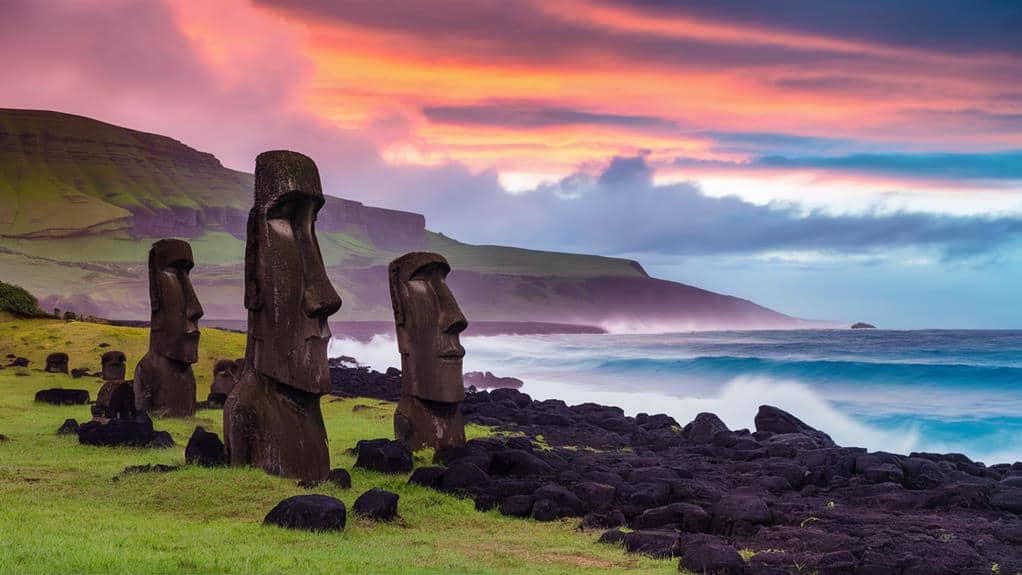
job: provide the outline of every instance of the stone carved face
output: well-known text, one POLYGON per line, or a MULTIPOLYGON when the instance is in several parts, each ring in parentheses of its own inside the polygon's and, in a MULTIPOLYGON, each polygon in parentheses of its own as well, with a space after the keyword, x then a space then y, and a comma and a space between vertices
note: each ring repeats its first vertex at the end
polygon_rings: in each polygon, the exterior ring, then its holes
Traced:
POLYGON ((67 373, 68 371, 69 359, 67 354, 63 353, 53 353, 47 356, 45 371, 67 373))
POLYGON ((151 309, 151 325, 150 350, 180 363, 195 363, 198 359, 199 332, 198 321, 204 313, 191 283, 189 274, 194 265, 190 244, 184 241, 173 239, 163 239, 154 243, 149 253, 149 278, 151 309))
POLYGON ((341 307, 341 300, 327 277, 315 231, 316 217, 324 202, 318 170, 311 158, 288 150, 261 153, 256 160, 255 204, 249 215, 246 254, 246 287, 245 304, 249 311, 249 347, 247 354, 257 372, 293 388, 315 394, 326 394, 331 390, 327 363, 327 345, 331 334, 326 319, 341 307))
POLYGON ((126 367, 126 357, 124 353, 119 351, 108 351, 101 356, 102 374, 103 381, 122 381, 125 379, 126 367))
POLYGON ((462 365, 465 352, 459 341, 459 334, 466 329, 468 324, 446 282, 450 267, 445 258, 435 253, 413 252, 394 260, 389 266, 390 288, 395 317, 398 345, 402 360, 402 378, 403 392, 430 401, 454 403, 464 400, 462 365))

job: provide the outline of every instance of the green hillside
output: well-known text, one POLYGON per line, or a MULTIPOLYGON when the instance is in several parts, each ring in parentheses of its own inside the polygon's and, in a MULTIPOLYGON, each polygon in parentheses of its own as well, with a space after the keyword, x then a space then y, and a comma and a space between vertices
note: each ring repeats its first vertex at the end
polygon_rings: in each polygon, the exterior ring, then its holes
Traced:
MULTIPOLYGON (((253 175, 224 168, 215 157, 172 139, 59 112, 0 109, 0 279, 23 286, 39 298, 40 307, 120 319, 147 319, 149 314, 145 266, 150 245, 160 238, 177 237, 191 242, 197 265, 191 274, 208 319, 243 319, 246 314, 242 304, 245 226, 254 183, 253 175)), ((385 265, 404 252, 427 249, 446 255, 455 271, 451 284, 466 314, 473 318, 497 321, 552 321, 595 324, 635 319, 661 324, 667 320, 690 330, 701 325, 719 327, 781 327, 795 320, 745 301, 649 277, 637 262, 625 259, 463 243, 425 229, 422 215, 370 206, 330 196, 330 182, 324 182, 329 197, 318 218, 317 233, 329 275, 345 301, 341 316, 347 320, 382 320, 392 318, 385 265)))
POLYGON ((0 236, 66 235, 90 231, 106 231, 126 228, 125 220, 136 210, 152 211, 180 207, 193 208, 226 207, 247 209, 252 183, 252 175, 226 169, 212 155, 198 152, 173 139, 119 127, 78 116, 44 111, 0 109, 0 199, 0 236))

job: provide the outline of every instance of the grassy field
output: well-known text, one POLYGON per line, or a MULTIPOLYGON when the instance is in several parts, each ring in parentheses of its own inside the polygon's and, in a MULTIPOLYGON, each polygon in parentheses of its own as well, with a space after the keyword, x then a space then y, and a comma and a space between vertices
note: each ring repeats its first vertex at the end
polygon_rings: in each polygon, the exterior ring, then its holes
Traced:
POLYGON ((610 276, 641 277, 645 273, 630 260, 619 258, 534 250, 501 246, 466 244, 434 232, 427 232, 427 250, 443 254, 455 269, 468 269, 474 271, 513 275, 574 277, 591 277, 610 276))
MULTIPOLYGON (((156 428, 170 431, 178 445, 166 450, 88 447, 79 445, 75 436, 57 436, 54 431, 67 418, 88 419, 88 406, 57 407, 33 403, 36 390, 56 386, 87 388, 94 397, 99 381, 37 371, 48 351, 68 351, 72 367, 83 363, 98 368, 99 342, 128 352, 130 368, 145 349, 145 330, 39 320, 0 321, 0 357, 12 352, 32 359, 30 369, 0 369, 0 432, 9 438, 0 443, 0 573, 284 573, 415 573, 419 572, 484 573, 676 572, 676 563, 624 555, 622 549, 595 544, 596 533, 576 531, 577 520, 541 523, 474 511, 472 502, 406 484, 407 476, 389 476, 352 469, 353 458, 345 452, 360 439, 390 436, 393 404, 367 399, 324 399, 332 464, 352 470, 353 489, 345 491, 329 485, 305 491, 291 481, 269 476, 255 469, 208 469, 188 466, 167 474, 129 475, 113 480, 125 466, 147 463, 183 464, 184 445, 196 424, 221 434, 221 412, 201 411, 193 418, 156 420, 156 428), (399 522, 375 524, 351 516, 343 533, 315 534, 262 526, 262 518, 282 498, 303 493, 322 493, 342 499, 349 508, 359 494, 375 486, 400 493, 399 522)), ((203 332, 200 364, 196 367, 201 397, 205 395, 213 358, 239 356, 244 335, 207 329, 203 332)), ((429 451, 416 454, 417 465, 429 464, 429 451)), ((470 437, 490 433, 486 428, 469 427, 470 437)))

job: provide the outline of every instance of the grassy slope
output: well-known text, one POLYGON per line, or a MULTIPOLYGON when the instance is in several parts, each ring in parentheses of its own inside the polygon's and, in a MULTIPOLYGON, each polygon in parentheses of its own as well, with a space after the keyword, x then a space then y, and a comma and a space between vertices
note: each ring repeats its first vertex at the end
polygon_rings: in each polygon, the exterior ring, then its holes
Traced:
MULTIPOLYGON (((74 436, 58 436, 53 432, 65 418, 88 419, 88 408, 38 405, 32 401, 36 390, 60 385, 98 389, 97 381, 27 370, 21 378, 10 368, 0 371, 0 431, 10 439, 0 443, 0 572, 37 573, 95 572, 198 573, 356 572, 545 573, 605 572, 676 573, 676 563, 626 556, 620 549, 594 544, 595 534, 575 531, 575 521, 540 523, 475 512, 471 502, 406 484, 406 476, 389 476, 352 469, 353 458, 345 453, 358 439, 389 436, 393 405, 373 400, 324 400, 332 463, 352 470, 353 490, 343 491, 331 486, 304 491, 291 482, 251 469, 206 469, 189 467, 164 475, 134 475, 111 481, 125 466, 144 463, 182 464, 184 444, 196 424, 221 434, 221 412, 201 410, 195 418, 156 421, 157 428, 170 431, 179 445, 166 451, 81 447, 74 436), (338 497, 350 508, 359 493, 376 486, 400 493, 400 522, 378 525, 351 517, 343 534, 303 533, 261 526, 262 517, 282 498, 311 491, 338 497), (355 404, 372 407, 353 412, 355 404)), ((51 350, 69 351, 72 366, 98 354, 97 344, 104 341, 126 351, 132 364, 145 347, 145 330, 36 320, 0 322, 0 356, 14 352, 38 362, 51 350)), ((243 335, 208 329, 203 332, 201 359, 196 371, 202 396, 208 387, 211 358, 237 355, 243 346, 243 335)), ((417 454, 418 465, 429 460, 429 452, 417 454)), ((487 433, 484 428, 470 427, 470 436, 487 433)))
POLYGON ((0 234, 9 235, 31 233, 47 230, 75 230, 129 216, 129 209, 143 206, 155 209, 174 207, 246 207, 253 176, 223 168, 212 156, 197 151, 167 137, 130 130, 83 117, 44 111, 0 109, 0 200, 0 234))
POLYGON ((436 233, 427 232, 428 244, 427 249, 443 254, 455 269, 465 269, 480 272, 511 275, 578 277, 620 276, 639 277, 644 275, 632 261, 624 259, 588 255, 542 251, 500 246, 466 244, 436 233))

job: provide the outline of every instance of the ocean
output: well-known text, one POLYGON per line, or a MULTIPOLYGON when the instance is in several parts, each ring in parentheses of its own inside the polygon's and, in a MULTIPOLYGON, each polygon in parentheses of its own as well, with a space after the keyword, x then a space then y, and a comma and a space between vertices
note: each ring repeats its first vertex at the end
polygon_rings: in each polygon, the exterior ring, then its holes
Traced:
MULTIPOLYGON (((798 330, 631 334, 500 335, 463 337, 466 371, 491 371, 498 376, 515 376, 526 382, 522 390, 537 399, 558 398, 571 404, 588 401, 619 406, 632 415, 641 412, 670 414, 683 426, 702 410, 716 413, 730 428, 751 428, 759 404, 777 405, 830 435, 840 444, 901 453, 920 451, 962 453, 989 464, 1022 460, 1022 331, 937 330, 917 331, 861 330, 798 330)), ((331 355, 350 355, 378 370, 401 365, 392 335, 375 335, 368 341, 343 338, 331 341, 331 355)))

